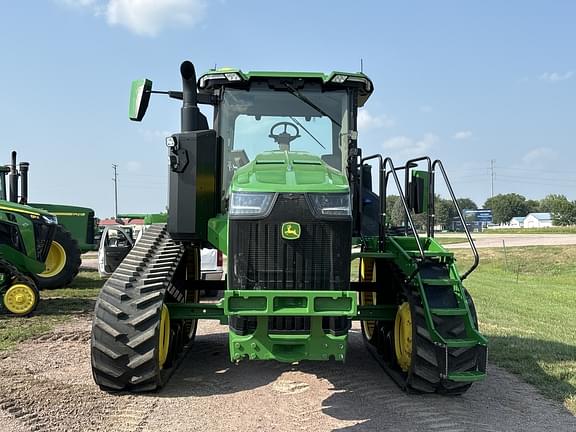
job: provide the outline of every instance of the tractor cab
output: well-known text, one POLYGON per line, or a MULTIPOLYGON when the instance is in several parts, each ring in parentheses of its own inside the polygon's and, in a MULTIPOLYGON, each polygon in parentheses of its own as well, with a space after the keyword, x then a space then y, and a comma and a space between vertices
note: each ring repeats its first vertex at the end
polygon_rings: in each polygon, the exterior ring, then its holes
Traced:
POLYGON ((326 75, 321 73, 275 72, 243 72, 236 69, 225 68, 210 71, 199 78, 198 85, 200 95, 216 99, 214 128, 222 144, 222 173, 221 192, 225 206, 233 190, 248 192, 302 189, 312 192, 316 189, 340 191, 347 191, 349 150, 356 145, 356 115, 358 106, 362 106, 372 92, 372 82, 364 74, 345 74, 336 72, 326 75))

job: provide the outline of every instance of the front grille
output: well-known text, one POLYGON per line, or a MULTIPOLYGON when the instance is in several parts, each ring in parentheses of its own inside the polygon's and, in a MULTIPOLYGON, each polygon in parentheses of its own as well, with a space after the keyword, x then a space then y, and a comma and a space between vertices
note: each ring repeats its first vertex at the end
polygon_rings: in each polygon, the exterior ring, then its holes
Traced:
POLYGON ((304 194, 279 194, 274 207, 266 218, 258 220, 246 220, 230 219, 229 224, 229 267, 228 272, 233 289, 314 290, 348 290, 350 275, 351 233, 351 219, 336 219, 326 220, 316 218, 311 211, 304 194), (302 228, 300 238, 295 240, 284 240, 281 235, 281 227, 284 222, 298 222, 302 228))

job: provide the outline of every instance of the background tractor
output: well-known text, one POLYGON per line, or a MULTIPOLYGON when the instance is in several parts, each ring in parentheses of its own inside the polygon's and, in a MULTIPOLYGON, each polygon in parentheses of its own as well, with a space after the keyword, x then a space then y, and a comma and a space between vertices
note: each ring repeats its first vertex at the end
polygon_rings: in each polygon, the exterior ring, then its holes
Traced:
POLYGON ((57 227, 57 218, 45 211, 28 206, 10 202, 6 200, 6 186, 5 175, 8 169, 0 166, 0 304, 0 312, 20 316, 25 316, 33 312, 39 302, 39 293, 33 276, 45 271, 45 262, 48 256, 57 227))
POLYGON ((39 209, 44 210, 57 217, 59 224, 56 229, 53 242, 46 258, 45 270, 35 275, 36 283, 40 289, 53 289, 63 287, 71 283, 78 273, 81 263, 81 253, 97 249, 95 238, 96 226, 94 212, 91 208, 56 204, 36 203, 28 203, 28 176, 30 165, 27 161, 17 164, 17 154, 13 150, 9 168, 4 170, 4 176, 8 172, 9 188, 10 192, 8 197, 11 202, 23 204, 39 209), (18 179, 20 179, 20 195, 19 190, 18 179))
POLYGON ((169 170, 168 222, 151 226, 104 285, 96 304, 91 343, 92 370, 96 383, 105 390, 147 391, 162 387, 194 337, 198 319, 216 319, 228 326, 230 361, 247 359, 292 362, 304 360, 345 360, 351 321, 361 321, 362 334, 369 348, 400 387, 416 392, 458 394, 485 377, 487 341, 478 331, 473 302, 461 283, 478 264, 478 255, 467 231, 475 259, 473 267, 460 274, 453 255, 434 240, 434 189, 436 176, 444 180, 463 223, 463 218, 441 162, 422 157, 398 166, 382 155, 363 156, 357 141, 357 113, 373 92, 373 82, 362 73, 247 72, 231 68, 209 70, 197 82, 193 64, 185 62, 181 65, 182 91, 154 92, 150 79, 132 82, 129 116, 135 122, 143 118, 152 93, 163 93, 182 101, 181 132, 167 138, 169 170), (205 281, 200 278, 200 248, 212 246, 227 255, 227 281, 205 281), (389 182, 398 190, 406 221, 400 228, 388 224, 386 199, 389 182), (224 298, 218 303, 200 303, 198 293, 204 289, 224 289, 224 298), (413 222, 414 213, 427 215, 426 234, 418 233, 413 222), (209 104, 215 109, 212 129, 197 104, 209 104), (351 281, 351 261, 360 261, 359 281, 351 281), (370 165, 375 163, 377 170, 374 189, 370 165))

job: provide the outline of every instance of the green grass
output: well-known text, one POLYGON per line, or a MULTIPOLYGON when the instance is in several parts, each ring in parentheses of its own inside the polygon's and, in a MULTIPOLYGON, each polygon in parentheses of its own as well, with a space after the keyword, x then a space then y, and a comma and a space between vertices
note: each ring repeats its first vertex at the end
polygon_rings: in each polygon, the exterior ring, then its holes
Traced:
MULTIPOLYGON (((503 249, 482 249, 480 268, 471 275, 465 283, 473 297, 477 307, 481 330, 489 339, 489 351, 490 361, 518 375, 524 380, 532 384, 548 397, 563 402, 567 409, 576 414, 576 247, 571 246, 508 248, 505 255, 503 249)), ((463 271, 471 261, 470 252, 458 250, 459 266, 463 271)))
POLYGON ((0 316, 0 354, 13 348, 16 344, 25 340, 39 336, 50 331, 57 325, 76 315, 86 314, 93 310, 95 299, 103 283, 96 271, 82 271, 68 288, 53 290, 46 290, 41 292, 41 299, 35 313, 30 318, 23 318, 0 316))
POLYGON ((493 229, 489 229, 482 231, 482 234, 576 234, 576 226, 553 226, 555 227, 543 228, 521 228, 499 229, 497 228, 493 229))

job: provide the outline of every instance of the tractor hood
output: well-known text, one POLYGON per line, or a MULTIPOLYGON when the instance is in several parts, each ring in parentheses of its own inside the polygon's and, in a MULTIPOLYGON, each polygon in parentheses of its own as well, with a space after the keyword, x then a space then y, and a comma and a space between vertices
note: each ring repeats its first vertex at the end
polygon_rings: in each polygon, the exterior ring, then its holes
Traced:
POLYGON ((0 210, 5 211, 18 213, 26 215, 38 216, 42 215, 50 218, 53 216, 48 212, 40 208, 36 208, 26 205, 18 204, 10 201, 0 200, 0 210))
POLYGON ((346 176, 341 172, 329 166, 319 157, 306 152, 270 151, 258 155, 254 160, 237 170, 232 183, 232 192, 346 192, 350 189, 346 176))

